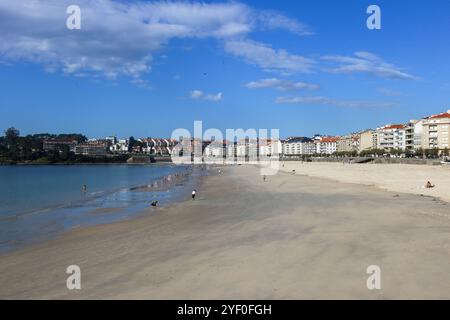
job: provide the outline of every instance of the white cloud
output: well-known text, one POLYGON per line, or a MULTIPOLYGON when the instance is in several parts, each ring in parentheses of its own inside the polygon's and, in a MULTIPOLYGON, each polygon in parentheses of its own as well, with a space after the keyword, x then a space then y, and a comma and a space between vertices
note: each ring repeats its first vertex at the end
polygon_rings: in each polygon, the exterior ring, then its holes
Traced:
POLYGON ((331 68, 327 70, 334 73, 364 73, 383 78, 409 80, 418 80, 419 78, 406 72, 394 65, 386 62, 376 55, 368 52, 355 52, 353 56, 328 55, 322 57, 322 59, 332 63, 331 68))
POLYGON ((270 88, 274 88, 285 91, 292 90, 300 90, 304 89, 309 90, 319 89, 320 86, 316 84, 312 84, 303 82, 296 82, 288 80, 284 80, 275 78, 265 78, 267 79, 262 79, 255 81, 250 82, 245 85, 246 87, 251 89, 270 88))
POLYGON ((310 105, 321 105, 341 107, 350 108, 387 108, 394 107, 398 104, 391 102, 370 101, 352 100, 348 101, 346 100, 340 100, 319 96, 310 96, 306 97, 300 96, 293 97, 277 97, 275 102, 278 104, 287 104, 310 105))
POLYGON ((236 56, 244 59, 249 63, 257 65, 262 68, 269 71, 275 71, 288 74, 300 72, 307 73, 311 72, 315 62, 311 59, 298 55, 293 55, 282 49, 275 50, 269 45, 249 40, 230 40, 225 43, 225 51, 236 56))
POLYGON ((203 91, 199 90, 194 90, 190 92, 190 97, 195 100, 203 100, 207 101, 218 102, 222 100, 223 98, 223 94, 220 92, 216 94, 205 94, 203 91))
POLYGON ((287 30, 295 34, 304 36, 314 34, 309 29, 309 27, 302 23, 296 20, 292 19, 273 11, 264 11, 259 14, 259 19, 264 29, 270 29, 268 30, 277 29, 282 29, 287 30))
MULTIPOLYGON (((284 28, 298 34, 302 33, 302 24, 275 12, 260 12, 246 5, 234 2, 216 3, 162 1, 147 2, 143 1, 126 2, 117 0, 77 0, 75 3, 81 8, 81 30, 67 30, 66 25, 66 8, 74 2, 70 0, 26 0, 20 1, 0 0, 0 54, 5 61, 29 61, 40 64, 48 71, 61 71, 74 75, 90 75, 96 77, 101 76, 112 79, 122 76, 138 79, 144 74, 150 71, 156 53, 160 53, 173 38, 210 38, 226 41, 237 37, 244 38, 251 32, 260 29, 284 28)), ((275 57, 280 57, 286 60, 297 60, 283 51, 275 52, 275 57)), ((300 61, 290 61, 284 64, 300 64, 300 61)), ((293 68, 288 65, 284 68, 293 68)))

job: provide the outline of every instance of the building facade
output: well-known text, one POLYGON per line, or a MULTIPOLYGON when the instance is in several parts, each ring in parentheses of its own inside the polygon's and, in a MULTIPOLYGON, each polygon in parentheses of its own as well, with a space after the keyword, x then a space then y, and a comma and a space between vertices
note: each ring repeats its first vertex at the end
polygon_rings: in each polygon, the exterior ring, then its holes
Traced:
POLYGON ((44 151, 55 151, 53 150, 61 151, 64 146, 68 146, 69 150, 70 151, 74 152, 75 150, 75 146, 77 145, 77 141, 72 139, 47 139, 43 141, 43 147, 44 151))
POLYGON ((377 149, 383 149, 387 151, 393 149, 406 150, 406 126, 402 124, 389 124, 379 128, 377 128, 377 149))
POLYGON ((360 136, 357 134, 349 134, 339 138, 337 142, 337 152, 358 152, 359 148, 360 140, 360 136))
POLYGON ((316 152, 316 146, 313 139, 305 137, 290 137, 285 140, 282 145, 282 152, 284 156, 312 155, 316 152))
POLYGON ((339 139, 339 137, 319 137, 315 139, 316 151, 317 154, 325 154, 329 155, 334 154, 337 150, 337 143, 339 139))
POLYGON ((368 129, 359 133, 360 138, 359 147, 358 151, 372 150, 377 148, 377 135, 375 130, 368 129))
POLYGON ((450 109, 446 112, 435 115, 433 115, 423 120, 422 145, 423 149, 439 149, 441 150, 449 148, 450 134, 449 125, 450 127, 450 109))
POLYGON ((75 154, 81 155, 96 156, 106 156, 107 154, 108 148, 108 144, 102 141, 90 141, 90 142, 78 144, 75 147, 75 154))

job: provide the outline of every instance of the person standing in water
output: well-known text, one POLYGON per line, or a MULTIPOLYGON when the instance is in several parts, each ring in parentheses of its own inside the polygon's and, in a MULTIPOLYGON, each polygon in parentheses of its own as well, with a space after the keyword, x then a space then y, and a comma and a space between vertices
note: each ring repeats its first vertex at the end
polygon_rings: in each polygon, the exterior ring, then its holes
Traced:
POLYGON ((85 183, 82 188, 82 192, 85 193, 87 192, 87 186, 85 183))
POLYGON ((192 192, 192 200, 195 200, 196 192, 195 188, 192 192))

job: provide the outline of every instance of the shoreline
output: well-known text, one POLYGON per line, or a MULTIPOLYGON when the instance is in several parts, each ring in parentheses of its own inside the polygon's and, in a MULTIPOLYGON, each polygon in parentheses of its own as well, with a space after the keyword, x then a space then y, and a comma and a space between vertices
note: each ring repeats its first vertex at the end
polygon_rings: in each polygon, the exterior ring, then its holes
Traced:
POLYGON ((221 168, 222 174, 206 176, 202 181, 196 201, 188 200, 155 210, 155 213, 141 218, 84 228, 69 232, 59 239, 5 255, 0 255, 0 298, 49 299, 340 299, 448 299, 450 295, 450 284, 446 281, 450 263, 448 206, 428 198, 401 193, 397 198, 394 193, 371 187, 297 175, 282 172, 264 182, 255 166, 230 166, 221 168), (380 265, 383 277, 381 291, 371 291, 366 288, 366 267, 373 264, 380 265), (67 265, 79 264, 82 274, 82 290, 69 291, 65 287, 67 265))
MULTIPOLYGON (((55 204, 49 207, 27 209, 26 211, 11 213, 1 217, 1 228, 5 233, 0 244, 0 255, 12 252, 54 239, 58 239, 62 235, 75 229, 106 224, 133 219, 137 219, 148 209, 152 212, 155 208, 150 206, 152 201, 157 200, 160 207, 186 200, 190 194, 191 188, 201 182, 203 173, 199 168, 190 168, 186 166, 185 169, 174 171, 165 174, 156 179, 123 187, 89 193, 85 197, 66 203, 55 204), (39 228, 33 231, 37 224, 39 228)), ((162 163, 161 167, 168 166, 162 163)))
POLYGON ((77 162, 69 163, 37 163, 39 162, 31 163, 0 163, 0 166, 33 166, 31 165, 41 166, 56 165, 60 166, 85 165, 166 165, 175 164, 173 163, 168 161, 150 162, 148 163, 128 162, 123 162, 85 162, 75 163, 77 162))

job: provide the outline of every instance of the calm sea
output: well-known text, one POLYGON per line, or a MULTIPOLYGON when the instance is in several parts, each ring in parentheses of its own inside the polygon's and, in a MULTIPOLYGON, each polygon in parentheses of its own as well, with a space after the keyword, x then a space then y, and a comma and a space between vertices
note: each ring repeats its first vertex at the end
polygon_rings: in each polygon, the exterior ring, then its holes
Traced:
POLYGON ((161 206, 188 194, 195 183, 195 179, 200 175, 197 170, 184 166, 151 164, 153 165, 90 165, 0 166, 0 252, 8 251, 23 245, 47 239, 74 227, 106 223, 128 218, 142 212, 144 208, 148 208, 151 201, 158 200, 161 206), (174 181, 175 175, 177 182, 172 184, 165 182, 174 181), (87 190, 83 192, 83 185, 87 185, 87 190))

